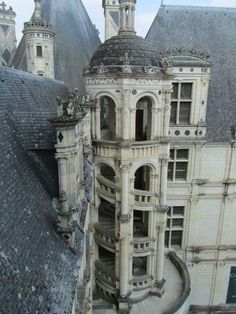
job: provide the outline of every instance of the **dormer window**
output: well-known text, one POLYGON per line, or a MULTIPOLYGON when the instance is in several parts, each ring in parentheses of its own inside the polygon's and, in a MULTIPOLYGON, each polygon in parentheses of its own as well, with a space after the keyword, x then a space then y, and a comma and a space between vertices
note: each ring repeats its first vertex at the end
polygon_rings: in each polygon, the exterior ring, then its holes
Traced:
POLYGON ((173 85, 173 89, 171 105, 171 109, 170 124, 173 125, 189 125, 190 123, 190 117, 192 102, 192 95, 193 83, 174 83, 173 85))
POLYGON ((36 51, 37 57, 43 57, 43 53, 42 46, 36 46, 36 51))

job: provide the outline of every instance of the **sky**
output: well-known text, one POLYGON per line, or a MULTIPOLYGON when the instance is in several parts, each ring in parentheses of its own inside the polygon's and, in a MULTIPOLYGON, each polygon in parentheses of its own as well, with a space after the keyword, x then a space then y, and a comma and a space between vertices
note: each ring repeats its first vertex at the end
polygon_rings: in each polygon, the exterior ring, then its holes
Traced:
MULTIPOLYGON (((136 21, 136 28, 138 35, 145 37, 158 10, 161 4, 161 0, 137 0, 136 21)), ((5 0, 6 4, 11 5, 16 13, 17 14, 16 23, 16 31, 17 35, 18 43, 22 35, 23 23, 29 20, 32 14, 34 6, 34 0, 5 0)), ((101 6, 102 0, 82 0, 92 21, 96 26, 100 33, 101 40, 105 39, 104 38, 104 19, 102 5, 101 6)), ((184 5, 207 6, 232 7, 236 7, 236 0, 163 0, 164 4, 175 5, 184 5)))

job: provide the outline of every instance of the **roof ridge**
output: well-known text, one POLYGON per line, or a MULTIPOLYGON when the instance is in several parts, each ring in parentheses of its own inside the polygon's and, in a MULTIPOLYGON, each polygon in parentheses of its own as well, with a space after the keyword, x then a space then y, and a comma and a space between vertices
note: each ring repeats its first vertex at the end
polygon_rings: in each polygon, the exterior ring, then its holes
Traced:
POLYGON ((177 8, 181 9, 188 8, 201 10, 202 9, 207 10, 205 9, 216 10, 226 10, 224 9, 231 10, 236 10, 236 7, 225 7, 209 6, 205 6, 189 5, 172 5, 164 4, 160 7, 162 8, 166 8, 164 7, 171 8, 177 8))

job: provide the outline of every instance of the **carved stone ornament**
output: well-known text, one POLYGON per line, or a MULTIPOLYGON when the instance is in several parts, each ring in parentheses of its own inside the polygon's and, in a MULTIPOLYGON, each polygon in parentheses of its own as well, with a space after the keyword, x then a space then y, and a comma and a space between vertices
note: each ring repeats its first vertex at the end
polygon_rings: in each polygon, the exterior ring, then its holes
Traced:
POLYGON ((131 219, 131 215, 129 214, 123 215, 120 213, 119 212, 118 217, 119 221, 124 224, 129 223, 131 219))
POLYGON ((103 63, 98 67, 98 73, 106 73, 107 72, 107 68, 105 67, 103 63))
POLYGON ((64 100, 59 97, 57 97, 57 118, 64 119, 82 118, 85 114, 83 108, 89 106, 94 102, 88 94, 84 95, 80 95, 78 89, 76 89, 72 92, 70 92, 68 100, 64 100))
POLYGON ((163 57, 166 56, 184 55, 188 55, 193 56, 204 59, 208 60, 210 57, 209 51, 208 50, 202 51, 198 51, 194 49, 189 50, 182 48, 174 48, 176 49, 171 49, 163 51, 161 53, 163 57))

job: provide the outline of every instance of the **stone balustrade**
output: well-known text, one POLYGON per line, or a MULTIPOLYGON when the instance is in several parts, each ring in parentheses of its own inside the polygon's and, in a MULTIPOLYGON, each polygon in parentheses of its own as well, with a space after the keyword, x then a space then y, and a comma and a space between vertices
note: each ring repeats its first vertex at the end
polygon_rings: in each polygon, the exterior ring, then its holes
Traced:
POLYGON ((106 199, 108 198, 111 199, 115 200, 115 189, 116 187, 114 182, 107 179, 101 175, 98 175, 97 178, 98 185, 97 190, 98 193, 106 199))
POLYGON ((132 284, 133 282, 133 289, 136 290, 141 290, 146 289, 150 287, 150 278, 146 275, 144 276, 137 276, 133 277, 132 284))
MULTIPOLYGON (((147 157, 158 156, 159 152, 159 142, 153 141, 146 141, 142 142, 130 142, 126 145, 131 149, 131 153, 130 156, 134 159, 138 158, 147 157)), ((95 156, 105 157, 112 158, 118 155, 118 153, 119 143, 115 142, 107 141, 96 141, 94 147, 94 152, 95 156)))
POLYGON ((134 198, 136 205, 142 206, 145 205, 151 207, 154 205, 154 193, 148 191, 138 190, 134 190, 134 198))
POLYGON ((115 250, 116 240, 115 235, 110 234, 108 230, 100 224, 98 223, 94 225, 95 233, 94 237, 95 237, 96 242, 102 246, 109 249, 110 251, 115 252, 115 250))
POLYGON ((150 238, 146 237, 142 237, 142 238, 135 237, 134 240, 134 250, 137 254, 137 252, 141 252, 141 253, 146 251, 150 251, 151 247, 151 242, 152 242, 150 238))

